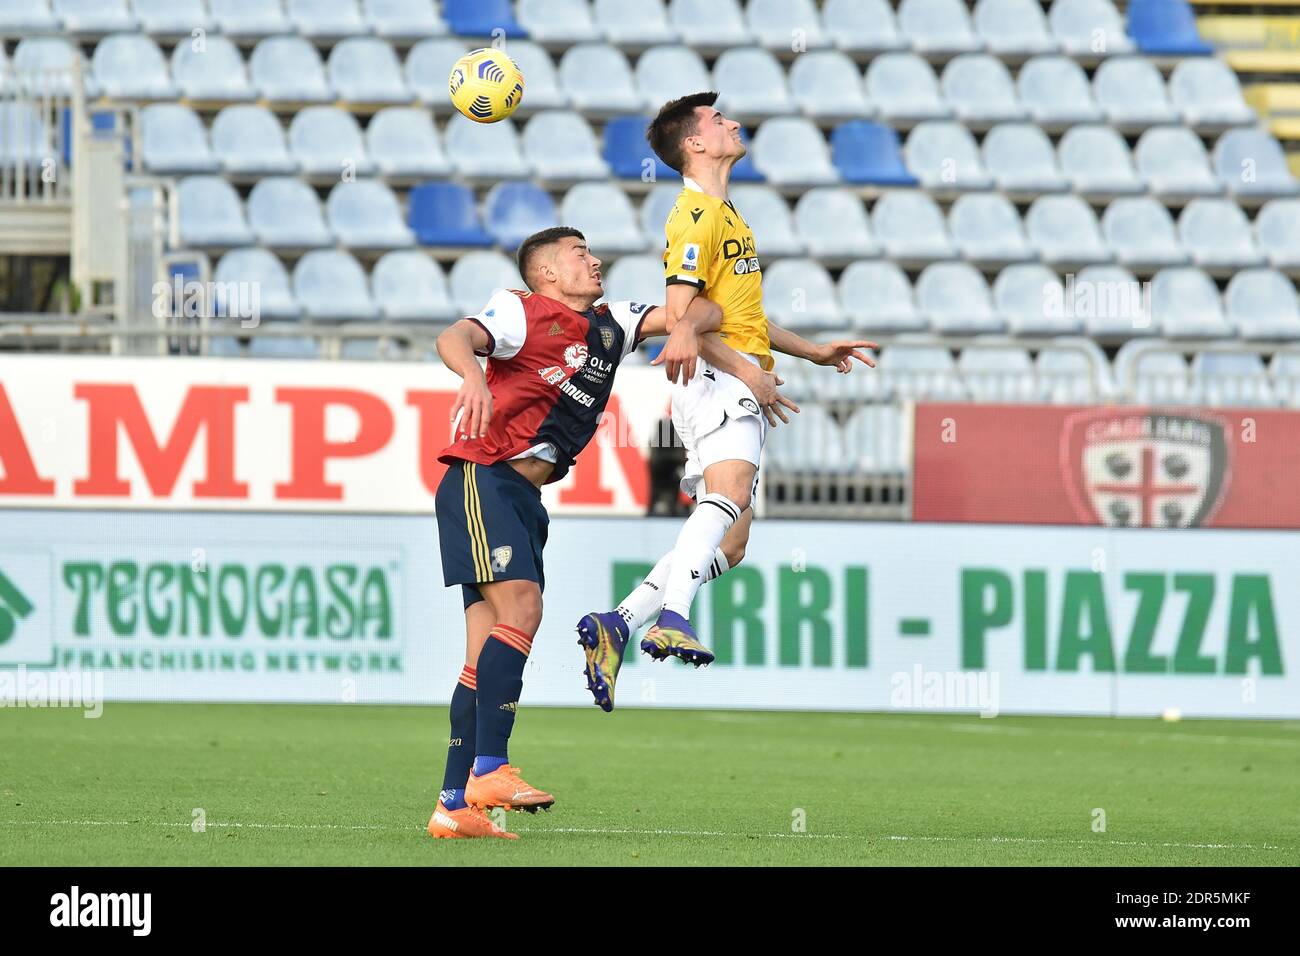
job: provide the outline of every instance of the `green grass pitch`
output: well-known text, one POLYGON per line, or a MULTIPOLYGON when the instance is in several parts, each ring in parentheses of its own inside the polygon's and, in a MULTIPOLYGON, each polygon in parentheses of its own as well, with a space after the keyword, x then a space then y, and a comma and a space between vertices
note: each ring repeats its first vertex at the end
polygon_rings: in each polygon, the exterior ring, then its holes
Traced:
POLYGON ((1300 819, 1294 811, 1294 785, 1300 770, 1300 724, 1071 718, 672 711, 527 708, 520 713, 512 755, 530 781, 558 796, 553 812, 507 816, 521 841, 434 841, 423 832, 442 773, 447 712, 429 707, 146 704, 108 703, 100 719, 85 719, 79 710, 0 710, 0 865, 111 865, 829 864, 1290 865, 1300 864, 1300 819), (194 833, 195 808, 202 808, 207 828, 194 833), (1098 811, 1104 811, 1105 832, 1094 831, 1098 811))

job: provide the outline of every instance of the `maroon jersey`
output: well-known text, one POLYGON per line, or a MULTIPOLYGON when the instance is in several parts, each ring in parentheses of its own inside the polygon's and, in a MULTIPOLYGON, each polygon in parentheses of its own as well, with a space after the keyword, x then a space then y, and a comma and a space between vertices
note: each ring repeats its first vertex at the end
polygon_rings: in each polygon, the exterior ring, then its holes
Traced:
POLYGON ((624 301, 598 305, 581 314, 553 299, 526 291, 497 289, 481 312, 469 318, 488 332, 487 383, 493 399, 492 416, 487 435, 473 440, 458 429, 457 439, 438 456, 444 464, 459 459, 486 465, 534 454, 556 465, 547 482, 561 480, 594 434, 610 394, 617 365, 638 345, 641 322, 652 306, 624 301))

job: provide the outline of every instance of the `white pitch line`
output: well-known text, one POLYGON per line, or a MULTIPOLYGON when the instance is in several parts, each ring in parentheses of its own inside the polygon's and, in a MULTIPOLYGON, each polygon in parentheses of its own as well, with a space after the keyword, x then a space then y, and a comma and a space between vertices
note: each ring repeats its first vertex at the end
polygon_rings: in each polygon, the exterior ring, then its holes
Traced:
MULTIPOLYGON (((1007 843, 1050 845, 1197 849, 1221 849, 1262 851, 1291 850, 1295 848, 1269 844, 1193 843, 1103 840, 1080 840, 1010 836, 968 837, 920 835, 871 835, 859 837, 841 834, 765 833, 661 829, 539 827, 518 827, 519 833, 566 833, 596 835, 684 836, 745 839, 754 838, 853 840, 864 843, 880 840, 895 842, 1007 843)), ((420 832, 425 828, 411 825, 400 826, 340 824, 288 824, 249 822, 208 822, 207 829, 257 829, 313 831, 318 830, 350 830, 404 832, 420 832)), ((0 827, 89 826, 148 826, 170 828, 191 828, 191 823, 180 821, 75 820, 0 821, 0 827)))

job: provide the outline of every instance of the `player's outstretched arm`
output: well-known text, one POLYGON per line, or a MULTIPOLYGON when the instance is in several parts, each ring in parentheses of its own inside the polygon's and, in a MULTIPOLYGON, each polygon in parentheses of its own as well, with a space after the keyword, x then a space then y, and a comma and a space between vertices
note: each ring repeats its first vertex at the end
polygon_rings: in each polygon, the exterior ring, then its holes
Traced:
POLYGON ((685 284, 668 285, 665 307, 651 310, 642 326, 643 335, 661 334, 657 330, 667 331, 669 340, 653 364, 665 365, 668 378, 673 382, 680 380, 684 383, 694 377, 698 357, 701 333, 716 332, 720 327, 723 312, 717 304, 703 296, 698 295, 695 287, 685 284))
POLYGON ((849 340, 826 343, 814 343, 768 320, 769 343, 773 350, 820 365, 834 367, 841 373, 850 372, 854 358, 871 368, 875 366, 874 360, 860 349, 874 349, 878 347, 875 342, 864 340, 849 340))
POLYGON ((437 351, 444 364, 464 380, 451 410, 451 418, 453 422, 463 413, 464 418, 459 432, 473 438, 486 436, 492 413, 492 397, 482 368, 478 360, 478 354, 487 354, 492 347, 488 332, 476 322, 463 318, 441 333, 436 340, 437 351))

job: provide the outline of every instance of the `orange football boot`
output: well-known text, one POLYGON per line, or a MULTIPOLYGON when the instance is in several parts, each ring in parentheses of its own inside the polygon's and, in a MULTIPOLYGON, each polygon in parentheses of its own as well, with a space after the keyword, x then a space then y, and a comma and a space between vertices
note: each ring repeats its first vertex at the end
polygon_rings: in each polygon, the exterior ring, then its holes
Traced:
POLYGON ((541 809, 549 809, 556 799, 548 793, 535 789, 520 777, 518 767, 503 765, 482 776, 470 774, 465 793, 465 800, 471 806, 487 809, 500 806, 508 810, 524 810, 531 813, 541 809))
POLYGON ((432 838, 462 838, 493 837, 511 839, 519 839, 518 835, 507 831, 496 825, 483 810, 470 806, 455 810, 449 810, 439 801, 427 825, 427 831, 432 838))

